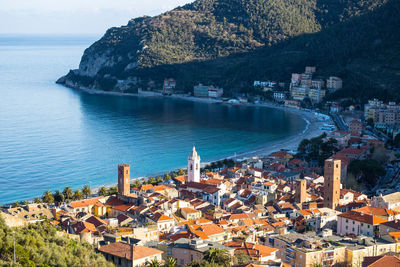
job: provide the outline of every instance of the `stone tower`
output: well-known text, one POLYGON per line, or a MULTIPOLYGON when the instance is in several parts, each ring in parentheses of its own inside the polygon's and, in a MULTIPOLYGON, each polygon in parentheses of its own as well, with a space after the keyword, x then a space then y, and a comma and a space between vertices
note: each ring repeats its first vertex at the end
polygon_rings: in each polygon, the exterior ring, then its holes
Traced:
POLYGON ((188 159, 188 182, 200 182, 200 157, 197 153, 194 146, 193 147, 192 151, 188 159))
POLYGON ((295 191, 295 199, 296 203, 300 203, 306 202, 306 198, 307 194, 306 192, 307 188, 306 180, 305 179, 301 179, 297 181, 296 180, 295 191))
POLYGON ((124 196, 126 196, 130 194, 130 165, 126 164, 119 164, 118 167, 118 194, 124 196))
POLYGON ((341 160, 328 159, 325 161, 324 172, 324 206, 335 210, 339 203, 340 197, 341 172, 341 160))

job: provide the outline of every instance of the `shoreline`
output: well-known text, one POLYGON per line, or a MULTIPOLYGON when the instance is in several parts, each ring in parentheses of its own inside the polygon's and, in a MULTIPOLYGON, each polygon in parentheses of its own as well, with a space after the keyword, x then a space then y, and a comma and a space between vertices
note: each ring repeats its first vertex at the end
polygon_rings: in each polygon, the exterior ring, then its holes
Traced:
MULTIPOLYGON (((262 157, 281 150, 296 151, 299 144, 303 139, 309 139, 320 135, 326 131, 320 129, 320 127, 329 122, 321 116, 310 110, 305 110, 288 107, 268 102, 255 104, 256 103, 245 103, 233 104, 224 103, 220 100, 205 98, 199 98, 191 96, 176 95, 164 96, 160 93, 154 92, 147 92, 140 94, 101 91, 82 87, 70 86, 63 84, 59 84, 65 87, 91 94, 96 94, 120 96, 138 97, 153 98, 151 97, 177 99, 187 101, 209 104, 216 104, 216 103, 229 106, 262 107, 276 109, 291 113, 298 116, 305 121, 306 125, 304 129, 300 133, 281 139, 270 141, 253 150, 249 151, 239 152, 238 154, 225 156, 213 161, 208 162, 204 162, 200 165, 204 166, 212 162, 220 161, 225 159, 244 160, 248 158, 257 156, 262 157)), ((131 177, 131 182, 138 179, 142 181, 151 177, 162 175, 178 169, 180 168, 163 171, 159 173, 155 173, 148 176, 136 177, 131 177)), ((98 191, 103 186, 108 189, 117 185, 117 183, 110 183, 92 187, 92 193, 94 196, 98 191)), ((4 206, 9 204, 1 204, 0 206, 4 206)), ((17 202, 21 202, 25 200, 15 201, 17 202)))
MULTIPOLYGON (((208 98, 202 98, 184 95, 175 95, 165 96, 158 92, 148 91, 141 91, 141 93, 128 93, 105 91, 86 88, 87 87, 69 85, 65 83, 61 83, 62 86, 90 94, 111 95, 125 97, 164 98, 168 98, 208 104, 218 104, 230 106, 245 107, 261 107, 281 110, 298 116, 305 121, 306 125, 304 130, 298 134, 279 140, 272 141, 254 150, 241 152, 235 155, 223 157, 217 161, 225 159, 245 159, 250 157, 267 155, 274 152, 282 150, 296 151, 299 144, 303 139, 308 139, 319 136, 327 131, 319 129, 328 122, 333 123, 330 117, 324 114, 321 114, 311 110, 298 109, 277 104, 271 102, 257 103, 243 103, 233 104, 225 103, 221 100, 208 98)), ((142 179, 145 177, 137 177, 133 179, 142 179)), ((203 164, 205 165, 212 162, 205 162, 203 164)))

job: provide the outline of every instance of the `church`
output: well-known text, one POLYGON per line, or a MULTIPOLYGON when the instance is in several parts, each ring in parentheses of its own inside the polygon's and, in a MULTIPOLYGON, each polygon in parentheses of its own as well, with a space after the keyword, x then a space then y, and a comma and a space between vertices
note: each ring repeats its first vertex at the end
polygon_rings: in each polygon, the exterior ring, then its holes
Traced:
POLYGON ((201 167, 200 162, 200 157, 197 152, 194 146, 192 151, 188 158, 188 176, 187 183, 183 184, 179 186, 179 197, 199 198, 209 202, 214 205, 220 206, 222 196, 224 192, 216 186, 201 182, 200 175, 200 171, 201 167))

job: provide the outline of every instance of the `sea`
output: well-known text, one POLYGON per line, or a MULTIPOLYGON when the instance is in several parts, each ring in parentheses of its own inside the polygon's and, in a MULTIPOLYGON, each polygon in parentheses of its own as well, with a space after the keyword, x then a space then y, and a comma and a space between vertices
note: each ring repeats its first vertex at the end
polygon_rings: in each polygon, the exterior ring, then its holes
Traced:
POLYGON ((18 201, 31 200, 47 190, 56 191, 68 186, 78 189, 87 184, 93 188, 105 185, 111 185, 117 183, 117 165, 121 163, 131 164, 132 178, 156 175, 179 168, 185 168, 188 156, 194 144, 203 162, 208 162, 266 147, 303 131, 307 123, 297 115, 281 110, 262 107, 244 106, 232 106, 188 101, 163 97, 134 97, 91 94, 57 85, 55 81, 70 70, 78 67, 80 59, 85 49, 99 37, 92 36, 20 36, 0 35, 0 204, 12 203, 18 201))

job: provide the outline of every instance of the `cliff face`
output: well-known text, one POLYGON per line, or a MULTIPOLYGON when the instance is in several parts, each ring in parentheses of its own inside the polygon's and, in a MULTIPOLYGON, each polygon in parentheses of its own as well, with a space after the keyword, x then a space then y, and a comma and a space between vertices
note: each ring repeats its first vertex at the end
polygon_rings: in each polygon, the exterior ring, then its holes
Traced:
POLYGON ((264 78, 280 79, 278 72, 285 75, 286 79, 290 75, 289 71, 295 70, 307 64, 319 63, 313 54, 322 56, 327 51, 325 42, 332 42, 332 53, 336 53, 337 46, 341 45, 336 39, 346 42, 342 50, 349 51, 354 54, 354 50, 348 42, 356 41, 352 35, 367 32, 359 37, 368 40, 368 35, 379 38, 378 27, 384 27, 390 23, 399 24, 389 9, 397 9, 400 4, 390 0, 340 0, 336 1, 324 0, 198 0, 193 3, 154 17, 142 17, 131 20, 126 26, 109 29, 101 39, 85 50, 78 69, 72 71, 57 82, 74 87, 82 86, 103 90, 121 90, 134 91, 138 88, 147 88, 151 80, 159 87, 164 78, 171 77, 177 79, 177 87, 182 90, 191 90, 193 85, 199 82, 212 83, 223 86, 228 90, 241 90, 249 85, 251 80, 264 78), (380 14, 380 21, 373 21, 375 13, 380 14), (333 33, 340 36, 325 37, 333 33))

